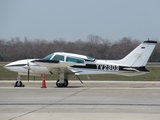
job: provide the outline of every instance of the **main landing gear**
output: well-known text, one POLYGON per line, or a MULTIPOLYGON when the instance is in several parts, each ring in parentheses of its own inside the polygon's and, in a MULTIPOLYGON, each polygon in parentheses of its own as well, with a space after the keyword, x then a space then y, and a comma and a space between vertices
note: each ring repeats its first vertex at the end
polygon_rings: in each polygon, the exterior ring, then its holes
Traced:
MULTIPOLYGON (((68 82, 68 74, 60 73, 60 77, 59 78, 56 82, 57 87, 67 87, 69 83, 68 82)), ((83 84, 82 80, 76 75, 80 82, 83 84)))
POLYGON ((20 79, 20 75, 18 75, 17 80, 14 86, 15 87, 24 87, 24 86, 20 79))
POLYGON ((68 75, 63 73, 60 73, 60 78, 58 79, 56 83, 57 87, 67 87, 69 83, 68 82, 68 75))

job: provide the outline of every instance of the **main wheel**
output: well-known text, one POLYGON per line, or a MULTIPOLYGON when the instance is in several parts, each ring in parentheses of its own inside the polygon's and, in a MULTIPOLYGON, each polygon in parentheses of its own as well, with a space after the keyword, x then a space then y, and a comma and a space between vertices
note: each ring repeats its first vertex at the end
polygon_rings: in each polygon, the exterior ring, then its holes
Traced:
POLYGON ((68 80, 66 79, 65 78, 64 83, 59 83, 59 78, 56 83, 57 87, 67 87, 68 85, 68 80))
POLYGON ((63 87, 63 84, 65 83, 59 83, 59 78, 56 82, 57 87, 63 87))
POLYGON ((62 87, 67 87, 68 85, 68 80, 66 78, 64 81, 64 86, 62 87))
POLYGON ((22 85, 23 85, 21 81, 16 81, 15 85, 13 86, 16 87, 22 87, 22 85))

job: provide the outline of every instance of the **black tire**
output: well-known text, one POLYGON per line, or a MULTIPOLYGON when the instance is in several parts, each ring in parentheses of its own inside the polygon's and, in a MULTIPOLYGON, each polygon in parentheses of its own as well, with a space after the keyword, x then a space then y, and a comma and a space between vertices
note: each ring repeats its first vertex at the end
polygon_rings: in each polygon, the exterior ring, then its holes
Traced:
POLYGON ((57 83, 59 82, 59 78, 56 82, 57 87, 63 87, 63 84, 65 83, 57 83))
POLYGON ((64 83, 57 83, 59 82, 59 78, 56 82, 56 86, 59 87, 67 87, 68 85, 68 80, 66 79, 65 78, 64 83))
POLYGON ((68 80, 66 78, 64 81, 64 86, 62 87, 67 87, 68 85, 68 80))
POLYGON ((21 81, 18 81, 16 82, 14 87, 22 87, 22 85, 23 85, 21 81))

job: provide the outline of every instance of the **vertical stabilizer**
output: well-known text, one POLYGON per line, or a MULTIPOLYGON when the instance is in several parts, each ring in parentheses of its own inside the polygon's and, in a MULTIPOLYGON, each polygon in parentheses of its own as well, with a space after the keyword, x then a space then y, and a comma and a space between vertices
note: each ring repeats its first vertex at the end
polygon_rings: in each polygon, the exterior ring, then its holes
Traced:
POLYGON ((122 64, 126 66, 134 67, 145 66, 154 49, 157 42, 158 41, 143 41, 140 45, 131 52, 125 57, 117 62, 120 64, 122 64))

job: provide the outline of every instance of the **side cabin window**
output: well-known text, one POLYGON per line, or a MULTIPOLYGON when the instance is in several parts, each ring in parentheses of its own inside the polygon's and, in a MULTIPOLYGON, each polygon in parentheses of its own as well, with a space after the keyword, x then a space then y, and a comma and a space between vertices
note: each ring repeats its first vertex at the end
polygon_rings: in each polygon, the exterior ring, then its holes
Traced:
POLYGON ((64 61, 64 56, 60 55, 55 55, 52 60, 55 61, 64 61))
POLYGON ((84 60, 76 58, 71 57, 67 57, 66 60, 66 62, 72 62, 77 63, 84 64, 84 60))

